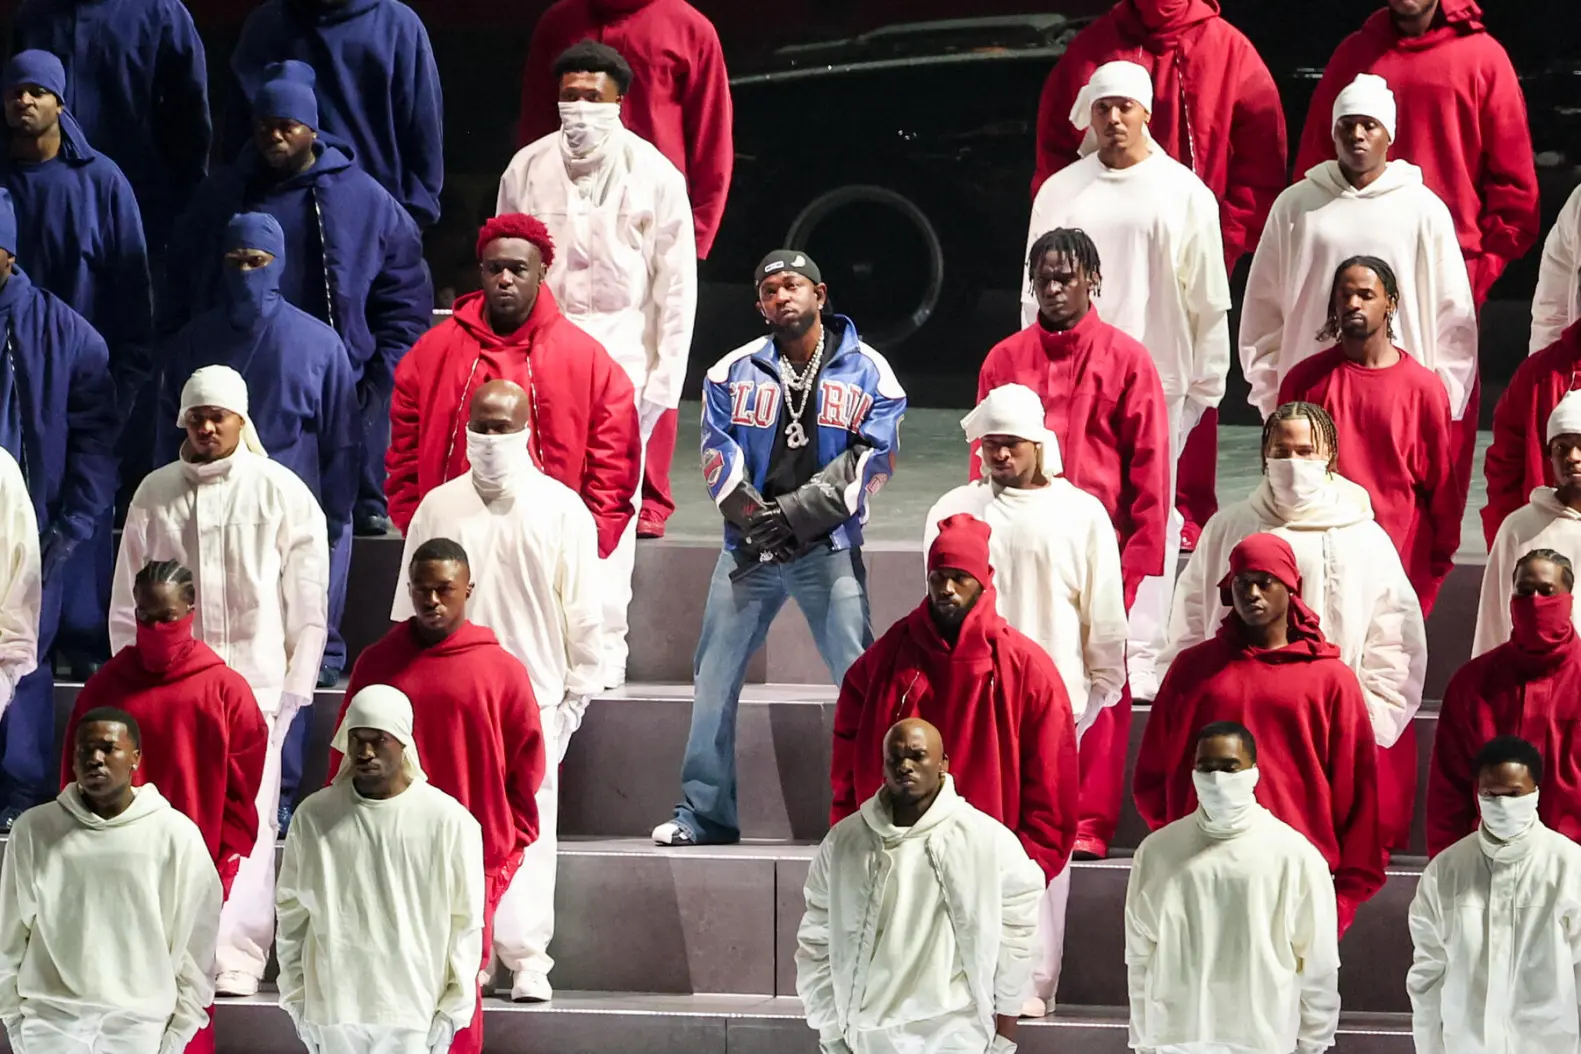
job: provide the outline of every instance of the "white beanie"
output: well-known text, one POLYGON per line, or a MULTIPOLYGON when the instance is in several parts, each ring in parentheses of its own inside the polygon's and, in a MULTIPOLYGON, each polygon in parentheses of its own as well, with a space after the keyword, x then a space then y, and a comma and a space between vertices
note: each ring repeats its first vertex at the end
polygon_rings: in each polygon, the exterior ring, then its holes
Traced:
POLYGON ((397 739, 403 746, 403 770, 412 782, 426 780, 426 775, 421 767, 413 730, 414 720, 410 700, 403 692, 391 686, 375 684, 363 688, 352 698, 330 745, 344 756, 333 780, 335 784, 351 778, 355 762, 350 753, 350 730, 354 728, 376 729, 397 739))
POLYGON ((1396 138, 1397 108, 1395 96, 1385 79, 1376 75, 1364 73, 1359 75, 1337 95, 1333 108, 1332 123, 1336 128, 1343 117, 1367 117, 1377 121, 1382 125, 1392 141, 1396 138))
POLYGON ((1007 435, 1034 442, 1041 447, 1041 467, 1045 476, 1053 477, 1062 474, 1062 460, 1057 436, 1045 426, 1045 410, 1039 395, 1022 384, 1008 384, 993 389, 961 422, 968 442, 976 442, 989 435, 1007 435))
POLYGON ((1561 435, 1574 434, 1581 434, 1581 391, 1571 390, 1562 398, 1548 418, 1546 429, 1546 443, 1561 435))
POLYGON ((206 406, 219 408, 238 414, 243 420, 241 437, 244 445, 253 453, 263 456, 268 456, 248 415, 249 402, 247 386, 241 375, 230 366, 214 365, 201 368, 194 372, 182 389, 177 421, 177 427, 185 428, 188 412, 193 409, 206 406))
MULTIPOLYGON (((1097 149, 1095 132, 1091 129, 1091 108, 1100 98, 1133 98, 1149 115, 1153 107, 1153 84, 1148 70, 1136 63, 1121 60, 1105 63, 1096 69, 1087 83, 1078 94, 1070 115, 1071 124, 1079 131, 1085 132, 1079 151, 1084 157, 1097 149)), ((1144 124, 1143 135, 1151 142, 1151 134, 1144 124)))

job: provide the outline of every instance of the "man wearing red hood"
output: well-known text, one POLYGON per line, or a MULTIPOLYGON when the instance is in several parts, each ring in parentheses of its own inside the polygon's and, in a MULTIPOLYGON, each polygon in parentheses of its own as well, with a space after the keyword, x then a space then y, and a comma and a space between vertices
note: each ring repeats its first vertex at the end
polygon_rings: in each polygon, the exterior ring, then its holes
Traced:
POLYGON ((397 527, 404 533, 422 497, 438 485, 469 471, 465 429, 472 397, 490 379, 514 381, 530 394, 530 451, 542 471, 578 493, 598 523, 600 558, 610 555, 634 513, 633 498, 640 482, 641 438, 633 386, 625 372, 596 341, 563 316, 543 277, 554 257, 554 245, 541 221, 522 214, 506 214, 487 221, 480 232, 477 247, 484 289, 458 299, 452 317, 423 336, 397 367, 391 413, 391 443, 386 457, 388 510, 397 527))
MULTIPOLYGON (((472 588, 468 555, 456 541, 437 537, 418 547, 408 567, 410 600, 416 613, 362 653, 353 669, 340 716, 363 687, 381 684, 398 688, 411 700, 414 720, 413 733, 428 781, 466 806, 482 827, 485 877, 484 954, 486 964, 491 953, 495 912, 527 848, 538 836, 537 792, 544 778, 546 761, 539 712, 526 668, 500 645, 493 632, 466 620, 466 602, 472 588)), ((482 1048, 482 1007, 480 1002, 471 1026, 455 1036, 451 1054, 479 1054, 482 1048)), ((328 773, 339 771, 340 754, 332 751, 328 773)))
POLYGON ((1574 577, 1572 561, 1552 549, 1537 549, 1525 554, 1517 565, 1509 607, 1512 623, 1511 640, 1471 660, 1452 677, 1442 702, 1432 757, 1426 808, 1428 854, 1436 855, 1476 829, 1478 820, 1475 756, 1488 741, 1499 736, 1518 736, 1536 745, 1544 760, 1538 809, 1542 823, 1575 841, 1581 841, 1581 687, 1581 645, 1572 620, 1574 577))
POLYGON ((1385 851, 1379 828, 1375 738, 1359 681, 1322 633, 1318 616, 1300 599, 1302 583, 1290 544, 1273 534, 1252 534, 1235 547, 1220 588, 1231 611, 1215 637, 1183 652, 1173 663, 1154 702, 1135 769, 1135 800, 1139 813, 1154 831, 1189 814, 1198 806, 1192 779, 1195 730, 1217 721, 1238 721, 1253 730, 1265 776, 1256 790, 1259 803, 1306 836, 1323 855, 1335 877, 1341 936, 1359 907, 1384 884, 1385 851))
MULTIPOLYGON (((947 744, 956 789, 971 805, 1012 829, 1051 884, 1063 875, 1076 835, 1080 793, 1074 719, 1066 690, 1049 654, 998 615, 989 556, 990 526, 966 513, 945 518, 928 553, 928 598, 884 634, 848 669, 837 703, 833 744, 831 825, 853 814, 883 783, 883 740, 895 721, 916 716, 936 726, 947 744)), ((1063 884, 1049 892, 1060 899, 1055 920, 1046 897, 1040 923, 1045 944, 1040 973, 1058 977, 1058 947, 1063 937, 1063 884)), ((1041 984, 1036 1002, 1052 999, 1052 984, 1041 984)))
MULTIPOLYGON (((1155 90, 1149 132, 1171 157, 1192 170, 1218 198, 1227 273, 1233 273, 1240 256, 1255 249, 1276 196, 1286 187, 1286 126, 1277 86, 1251 41, 1220 15, 1218 0, 1122 0, 1073 39, 1045 82, 1039 104, 1034 196, 1047 178, 1090 151, 1068 117, 1079 94, 1099 65, 1125 59, 1147 69, 1155 90)), ((1215 492, 1218 412, 1208 409, 1182 449, 1175 499, 1192 540, 1218 507, 1215 492)))
POLYGON ((1557 342, 1522 361, 1495 408, 1492 443, 1484 457, 1487 503, 1482 512, 1485 541, 1491 549, 1500 526, 1509 515, 1526 504, 1534 488, 1557 485, 1549 454, 1547 429, 1550 418, 1566 394, 1576 387, 1581 368, 1581 321, 1566 328, 1557 342))

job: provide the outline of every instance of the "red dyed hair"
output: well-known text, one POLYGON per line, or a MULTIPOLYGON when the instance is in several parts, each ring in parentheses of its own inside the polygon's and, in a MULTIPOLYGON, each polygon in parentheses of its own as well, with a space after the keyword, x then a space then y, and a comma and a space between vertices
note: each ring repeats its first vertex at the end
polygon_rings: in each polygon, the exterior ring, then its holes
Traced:
POLYGON ((542 222, 533 216, 521 213, 513 213, 497 216, 487 221, 480 230, 475 251, 480 261, 487 244, 502 238, 520 238, 539 247, 545 268, 552 264, 555 252, 555 246, 547 228, 542 222))

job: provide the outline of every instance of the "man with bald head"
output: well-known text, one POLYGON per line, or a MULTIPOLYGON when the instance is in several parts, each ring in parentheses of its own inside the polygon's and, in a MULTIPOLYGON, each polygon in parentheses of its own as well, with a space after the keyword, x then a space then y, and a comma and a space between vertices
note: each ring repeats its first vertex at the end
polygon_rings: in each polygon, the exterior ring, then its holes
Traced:
POLYGON ((883 786, 827 834, 811 867, 804 892, 806 909, 798 934, 797 990, 824 1054, 873 1054, 916 1047, 945 1054, 1013 1050, 1016 1020, 1030 985, 1034 942, 1043 877, 1013 832, 971 805, 956 790, 939 729, 921 718, 907 718, 890 727, 882 742, 883 786))
MULTIPOLYGON (((537 797, 540 836, 527 850, 496 917, 494 938, 502 960, 515 976, 513 996, 520 1000, 547 1000, 551 993, 547 977, 553 962, 546 950, 553 931, 558 768, 591 696, 600 689, 600 622, 597 525, 576 492, 538 470, 529 454, 529 400, 523 388, 508 380, 491 380, 473 396, 465 438, 470 471, 426 494, 407 530, 404 566, 427 541, 442 536, 456 540, 475 558, 468 615, 476 624, 493 630, 502 646, 526 666, 538 706, 548 764, 537 797)), ((397 589, 391 617, 399 622, 415 615, 409 590, 397 589)))

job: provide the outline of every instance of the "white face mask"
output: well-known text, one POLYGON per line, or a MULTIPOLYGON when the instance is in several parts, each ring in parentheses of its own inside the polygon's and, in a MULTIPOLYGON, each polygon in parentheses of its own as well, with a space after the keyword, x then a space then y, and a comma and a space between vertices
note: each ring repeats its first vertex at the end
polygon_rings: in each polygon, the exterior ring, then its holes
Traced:
POLYGON ((1329 481, 1328 462, 1300 459, 1271 459, 1266 462, 1266 475, 1276 503, 1282 506, 1293 508, 1309 504, 1316 500, 1329 481))
POLYGON ((1255 788, 1259 780, 1260 769, 1253 767, 1236 772, 1207 772, 1193 771, 1192 778, 1198 801, 1209 820, 1216 824, 1232 824, 1242 819, 1256 803, 1255 788))
POLYGON ((484 434, 472 431, 469 427, 466 432, 468 460, 475 480, 487 486, 501 486, 511 481, 531 463, 527 431, 503 434, 484 434))
POLYGON ((614 130, 620 126, 620 103, 594 103, 578 101, 558 103, 563 141, 568 151, 573 157, 582 158, 590 154, 603 144, 614 130))
POLYGON ((1490 835, 1501 841, 1508 841, 1522 834, 1537 822, 1539 793, 1535 791, 1531 794, 1519 796, 1478 796, 1478 803, 1482 825, 1490 835))

